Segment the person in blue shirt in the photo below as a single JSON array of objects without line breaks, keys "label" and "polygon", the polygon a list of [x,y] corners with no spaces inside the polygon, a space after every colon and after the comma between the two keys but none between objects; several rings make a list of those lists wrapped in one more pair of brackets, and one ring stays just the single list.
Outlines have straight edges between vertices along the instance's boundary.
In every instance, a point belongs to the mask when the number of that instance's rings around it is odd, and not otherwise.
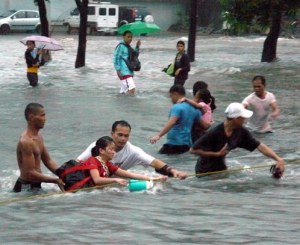
[{"label": "person in blue shirt", "polygon": [[179,154],[183,153],[188,152],[192,144],[191,133],[192,128],[195,123],[198,124],[205,129],[209,128],[210,124],[206,122],[201,119],[202,114],[198,109],[194,107],[190,104],[186,102],[181,102],[185,95],[185,90],[183,86],[176,84],[171,87],[169,91],[170,97],[174,105],[172,107],[169,114],[169,119],[166,123],[162,130],[156,135],[150,138],[150,142],[153,144],[157,142],[161,137],[167,134],[167,142],[162,147],[158,153],[165,154]]},{"label": "person in blue shirt", "polygon": [[[134,94],[135,93],[135,89],[136,87],[133,79],[134,73],[134,72],[129,69],[125,62],[128,58],[129,54],[129,50],[130,44],[132,41],[133,34],[129,31],[125,31],[123,34],[123,41],[120,42],[117,46],[114,52],[113,64],[121,83],[120,93],[130,94]],[[136,44],[134,51],[138,54],[141,43],[140,39],[139,39]]]}]

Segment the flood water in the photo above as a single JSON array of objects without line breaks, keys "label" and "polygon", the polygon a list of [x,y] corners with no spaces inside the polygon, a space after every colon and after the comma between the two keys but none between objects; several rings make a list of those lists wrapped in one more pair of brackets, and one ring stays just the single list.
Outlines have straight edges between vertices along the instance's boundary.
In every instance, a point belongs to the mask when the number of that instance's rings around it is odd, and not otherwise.
[{"label": "flood water", "polygon": [[[53,60],[39,70],[39,86],[33,89],[28,85],[24,58],[25,46],[18,41],[27,34],[13,34],[0,37],[0,124],[0,154],[1,158],[0,173],[0,211],[1,221],[0,238],[1,244],[273,244],[299,244],[300,215],[299,202],[300,169],[299,130],[300,121],[299,112],[300,64],[299,39],[279,39],[277,51],[279,61],[271,64],[260,63],[264,37],[197,37],[196,50],[196,60],[192,65],[189,79],[186,84],[187,96],[191,98],[192,84],[198,80],[204,80],[215,97],[217,108],[214,114],[215,123],[221,122],[224,118],[223,112],[228,104],[235,101],[239,102],[251,92],[251,80],[254,75],[261,74],[266,76],[268,90],[276,95],[281,112],[280,118],[273,123],[274,134],[255,135],[260,140],[273,148],[287,163],[285,175],[280,181],[270,177],[268,166],[274,163],[256,151],[250,153],[239,148],[227,155],[227,162],[230,169],[263,165],[267,167],[256,168],[233,172],[226,177],[198,178],[193,176],[196,157],[187,153],[177,156],[165,156],[157,153],[165,141],[165,137],[153,146],[149,142],[149,138],[158,132],[166,122],[171,103],[167,93],[174,80],[160,71],[175,58],[177,40],[183,35],[165,34],[142,37],[141,55],[142,70],[136,73],[137,94],[133,96],[119,95],[119,83],[112,65],[112,53],[121,37],[109,36],[88,36],[86,60],[86,68],[74,69],[77,46],[77,35],[52,34],[63,45],[65,50],[51,53]],[[27,194],[13,194],[11,190],[19,174],[14,150],[19,136],[26,127],[24,108],[30,101],[44,104],[47,114],[47,123],[42,132],[50,154],[59,164],[77,157],[92,141],[110,133],[112,123],[116,120],[125,119],[133,126],[130,141],[152,155],[190,174],[187,180],[170,179],[164,184],[158,184],[151,190],[144,192],[130,192],[125,188],[112,187],[73,194],[52,194],[59,189],[51,184],[42,184],[46,194],[32,197]],[[154,170],[139,167],[130,170],[155,175]],[[43,168],[44,173],[50,174],[47,169]]]}]

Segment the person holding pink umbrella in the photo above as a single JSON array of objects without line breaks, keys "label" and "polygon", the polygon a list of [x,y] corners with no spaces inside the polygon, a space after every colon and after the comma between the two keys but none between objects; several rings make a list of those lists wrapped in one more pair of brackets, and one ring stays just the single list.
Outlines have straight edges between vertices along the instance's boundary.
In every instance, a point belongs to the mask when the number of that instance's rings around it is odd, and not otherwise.
[{"label": "person holding pink umbrella", "polygon": [[[41,55],[46,53],[48,51],[54,51],[63,50],[63,48],[61,44],[56,40],[52,38],[44,36],[32,35],[33,36],[28,36],[19,41],[28,47],[25,53],[25,58],[27,65],[27,77],[31,86],[34,87],[38,85],[38,69],[42,64],[43,66],[44,62],[41,56]],[[37,48],[36,50],[36,46],[37,44]]]},{"label": "person holding pink umbrella", "polygon": [[38,70],[42,62],[39,61],[39,56],[42,52],[42,50],[38,51],[35,48],[35,42],[33,41],[28,40],[26,43],[27,47],[27,49],[25,52],[25,58],[27,66],[27,78],[29,82],[29,83],[32,87],[36,87],[38,84]]}]

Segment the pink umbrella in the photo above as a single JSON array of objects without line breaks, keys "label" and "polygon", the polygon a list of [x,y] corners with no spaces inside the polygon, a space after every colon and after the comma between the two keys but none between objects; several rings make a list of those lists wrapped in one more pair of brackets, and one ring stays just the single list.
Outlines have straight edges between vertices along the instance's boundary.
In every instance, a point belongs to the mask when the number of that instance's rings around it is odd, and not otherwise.
[{"label": "pink umbrella", "polygon": [[25,45],[27,41],[34,41],[37,48],[41,49],[45,49],[53,51],[63,50],[62,45],[56,40],[55,39],[44,36],[40,36],[34,35],[26,37],[19,41]]}]

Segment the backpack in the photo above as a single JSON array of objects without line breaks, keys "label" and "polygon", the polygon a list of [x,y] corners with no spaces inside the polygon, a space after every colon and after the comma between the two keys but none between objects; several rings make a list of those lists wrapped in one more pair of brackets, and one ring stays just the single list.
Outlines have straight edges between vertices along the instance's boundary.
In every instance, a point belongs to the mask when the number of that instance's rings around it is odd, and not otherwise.
[{"label": "backpack", "polygon": [[128,49],[128,56],[127,60],[123,58],[129,70],[134,71],[140,71],[141,67],[141,63],[138,58],[139,53],[135,51],[131,46],[124,43],[120,43],[117,47],[122,44],[123,45],[125,45]]},{"label": "backpack", "polygon": [[94,186],[93,182],[88,170],[93,169],[94,167],[86,165],[82,165],[82,163],[80,163],[74,160],[70,160],[68,161],[63,164],[55,171],[61,180],[62,179],[65,184],[64,188],[67,191],[90,187]]}]

